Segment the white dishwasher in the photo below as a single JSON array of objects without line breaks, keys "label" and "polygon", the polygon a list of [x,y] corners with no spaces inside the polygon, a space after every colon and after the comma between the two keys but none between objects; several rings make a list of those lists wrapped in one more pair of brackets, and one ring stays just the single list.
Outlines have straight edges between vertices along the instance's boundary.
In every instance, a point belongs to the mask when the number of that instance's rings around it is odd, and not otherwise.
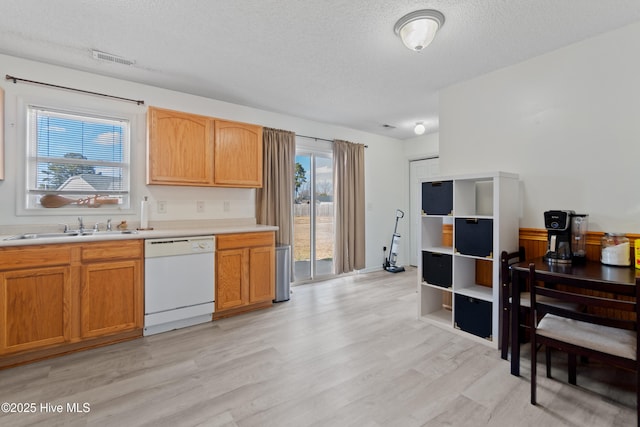
[{"label": "white dishwasher", "polygon": [[211,321],[214,310],[214,283],[215,277],[214,266],[215,236],[198,236],[194,237],[151,239],[145,240],[145,310],[143,335],[150,335]]}]

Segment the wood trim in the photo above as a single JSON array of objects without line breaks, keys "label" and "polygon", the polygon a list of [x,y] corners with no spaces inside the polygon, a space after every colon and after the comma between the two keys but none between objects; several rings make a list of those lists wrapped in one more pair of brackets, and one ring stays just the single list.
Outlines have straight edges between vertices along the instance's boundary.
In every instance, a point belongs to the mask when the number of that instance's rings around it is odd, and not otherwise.
[{"label": "wood trim", "polygon": [[453,224],[443,224],[442,237],[442,246],[447,247],[453,247]]},{"label": "wood trim", "polygon": [[233,316],[238,314],[271,307],[273,305],[272,301],[266,301],[264,302],[241,306],[236,308],[226,309],[223,311],[213,313],[213,320],[229,317]]},{"label": "wood trim", "polygon": [[[545,254],[547,247],[547,229],[520,228],[519,233],[519,243],[525,250],[525,259],[532,259],[541,257]],[[601,245],[601,240],[605,232],[593,231],[587,231],[587,259],[591,261],[600,261]],[[633,262],[634,254],[634,244],[636,239],[640,239],[640,234],[628,233],[625,235],[629,238],[631,247],[630,250],[631,261]],[[627,313],[618,313],[617,316],[623,319],[631,319],[635,315]],[[585,291],[585,293],[593,293],[594,291]],[[626,297],[618,297],[623,300]],[[610,295],[603,293],[602,295]]]},{"label": "wood trim", "polygon": [[[523,228],[519,228],[519,238],[520,246],[525,247],[525,255],[527,259],[537,258],[543,256],[546,251],[547,243],[547,229]],[[587,245],[587,259],[595,261],[600,261],[601,244],[601,240],[605,233],[600,231],[588,231],[586,243]],[[630,239],[631,253],[633,259],[634,244],[636,239],[640,239],[640,234],[630,233],[625,234]]]},{"label": "wood trim", "polygon": [[[527,259],[531,259],[543,256],[546,251],[547,243],[547,229],[525,228],[519,228],[519,244],[525,248],[525,255]],[[601,243],[604,232],[596,231],[587,231],[587,259],[596,261],[600,261]],[[491,263],[483,262],[481,259],[476,262],[476,283],[485,286],[492,287],[492,269]],[[453,246],[453,233],[452,224],[443,224],[442,241],[442,246]],[[625,235],[629,238],[631,247],[631,256],[633,261],[634,246],[635,240],[640,238],[640,234],[628,233]],[[443,305],[451,307],[451,293],[443,293]]]}]

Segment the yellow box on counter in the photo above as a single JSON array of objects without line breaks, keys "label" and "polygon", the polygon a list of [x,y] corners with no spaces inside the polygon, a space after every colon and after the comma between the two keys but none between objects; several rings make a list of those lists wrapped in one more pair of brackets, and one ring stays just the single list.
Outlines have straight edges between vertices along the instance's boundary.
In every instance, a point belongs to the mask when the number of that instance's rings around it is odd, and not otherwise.
[{"label": "yellow box on counter", "polygon": [[635,261],[635,267],[636,269],[640,269],[640,239],[636,239],[634,243]]}]

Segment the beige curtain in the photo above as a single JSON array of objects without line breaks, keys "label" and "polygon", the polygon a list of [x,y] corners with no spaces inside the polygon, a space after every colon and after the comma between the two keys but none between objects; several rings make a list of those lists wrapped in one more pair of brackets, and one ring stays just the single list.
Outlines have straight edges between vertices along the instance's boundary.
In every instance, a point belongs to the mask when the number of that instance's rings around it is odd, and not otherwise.
[{"label": "beige curtain", "polygon": [[263,187],[256,190],[256,219],[259,224],[274,225],[280,227],[276,234],[276,244],[293,245],[293,224],[292,220],[293,212],[294,169],[295,157],[295,132],[268,128],[263,128]]},{"label": "beige curtain", "polygon": [[339,274],[365,268],[365,223],[364,170],[364,156],[365,146],[339,140],[334,140],[334,172],[336,215],[336,239],[334,259],[335,273]]}]

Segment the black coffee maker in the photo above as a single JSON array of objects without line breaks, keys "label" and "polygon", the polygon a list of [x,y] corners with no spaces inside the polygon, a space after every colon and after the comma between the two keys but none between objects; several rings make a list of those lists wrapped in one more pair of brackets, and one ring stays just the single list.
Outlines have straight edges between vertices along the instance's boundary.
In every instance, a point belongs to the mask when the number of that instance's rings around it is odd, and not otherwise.
[{"label": "black coffee maker", "polygon": [[572,264],[572,247],[571,249],[572,233],[571,220],[575,212],[571,210],[552,210],[544,212],[545,227],[548,232],[548,243],[547,250],[544,256],[545,260],[551,263],[568,264]]}]

